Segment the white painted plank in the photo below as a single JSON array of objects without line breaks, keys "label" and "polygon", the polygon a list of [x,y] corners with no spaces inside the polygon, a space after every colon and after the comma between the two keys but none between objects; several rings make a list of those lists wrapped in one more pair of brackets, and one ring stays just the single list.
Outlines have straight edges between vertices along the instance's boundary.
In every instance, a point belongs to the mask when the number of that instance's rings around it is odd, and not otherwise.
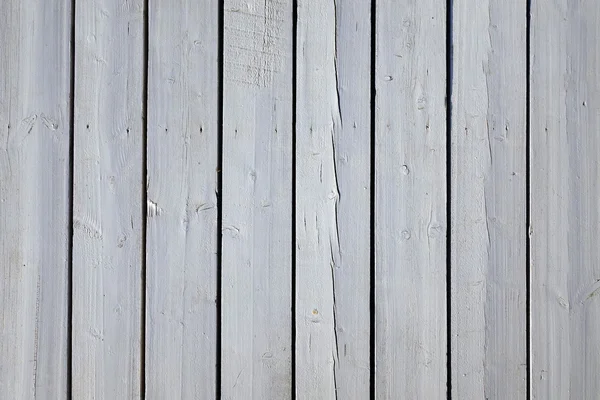
[{"label": "white painted plank", "polygon": [[376,283],[376,399],[437,399],[446,396],[446,221],[446,113],[445,109],[446,65],[446,15],[445,2],[430,0],[378,1],[376,7],[376,110],[375,198]]},{"label": "white painted plank", "polygon": [[73,341],[72,378],[74,399],[140,398],[141,364],[142,234],[143,146],[143,76],[145,67],[143,53],[143,1],[100,0],[95,2],[78,1],[76,5],[75,76],[75,109],[73,249]]},{"label": "white painted plank", "polygon": [[319,1],[300,0],[298,4],[296,142],[297,181],[296,188],[296,370],[297,384],[295,388],[298,398],[317,399],[368,399],[370,389],[370,84],[371,60],[370,41],[371,23],[369,2]]},{"label": "white painted plank", "polygon": [[470,0],[454,3],[453,22],[452,157],[451,240],[451,262],[452,396],[458,398],[472,398],[525,399],[527,394],[526,301],[526,99],[526,2],[495,0]]},{"label": "white painted plank", "polygon": [[225,0],[224,21],[224,113],[223,140],[222,301],[222,396],[226,399],[286,399],[291,397],[291,324],[292,142],[292,0]]},{"label": "white painted plank", "polygon": [[531,202],[531,293],[532,399],[596,399],[600,389],[598,375],[600,368],[600,309],[598,302],[600,285],[600,250],[598,246],[600,214],[598,210],[600,191],[599,139],[600,112],[600,3],[594,0],[570,1],[565,0],[547,1],[535,0],[532,4],[531,43]]},{"label": "white painted plank", "polygon": [[218,89],[218,1],[177,0],[169,3],[153,1],[149,3],[148,147],[147,301],[146,360],[146,399],[204,399],[215,398],[216,385],[217,325],[216,304],[217,274],[217,183],[218,131],[217,123]]},{"label": "white painted plank", "polygon": [[2,0],[0,5],[0,230],[2,237],[0,247],[0,399],[67,399],[68,303],[68,234],[70,184],[69,179],[71,16],[71,1],[55,1],[52,6],[37,0]]}]

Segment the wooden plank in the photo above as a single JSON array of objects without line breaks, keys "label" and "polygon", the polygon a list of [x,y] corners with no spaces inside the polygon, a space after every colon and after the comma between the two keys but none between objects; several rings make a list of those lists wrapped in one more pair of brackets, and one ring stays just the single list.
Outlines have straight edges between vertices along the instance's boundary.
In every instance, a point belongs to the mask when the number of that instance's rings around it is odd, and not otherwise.
[{"label": "wooden plank", "polygon": [[148,188],[147,271],[146,399],[186,399],[215,398],[216,392],[217,319],[216,308],[217,270],[217,183],[218,131],[217,121],[218,93],[218,4],[216,0],[206,1],[179,0],[172,2],[149,2],[148,138]]},{"label": "wooden plank", "polygon": [[143,152],[143,77],[145,67],[143,53],[143,1],[98,0],[94,2],[79,1],[76,5],[75,76],[75,113],[73,243],[73,328],[72,391],[74,399],[140,398],[141,378],[141,299],[142,236]]},{"label": "wooden plank", "polygon": [[400,2],[378,1],[376,7],[376,138],[375,170],[376,316],[376,399],[444,398],[446,391],[446,222],[446,113],[445,109],[446,65],[446,15],[445,2],[430,0],[410,0]]},{"label": "wooden plank", "polygon": [[600,390],[598,375],[600,369],[600,309],[597,295],[600,291],[600,250],[598,246],[600,214],[598,210],[598,198],[600,194],[599,138],[600,110],[600,3],[594,0],[568,1],[564,0],[546,1],[537,0],[532,3],[531,41],[531,262],[531,368],[532,398],[537,399],[596,399]]},{"label": "wooden plank", "polygon": [[458,398],[487,398],[524,399],[527,395],[526,264],[526,64],[526,2],[494,0],[454,2],[453,23],[452,158],[451,254],[452,396]]},{"label": "wooden plank", "polygon": [[222,398],[288,399],[291,395],[291,299],[292,133],[292,0],[226,0],[224,6],[224,55],[223,144],[222,295]]},{"label": "wooden plank", "polygon": [[297,176],[296,193],[296,392],[300,399],[369,398],[370,386],[370,87],[371,56],[370,43],[371,23],[369,2],[319,1],[300,0],[298,4],[297,66],[296,149]]},{"label": "wooden plank", "polygon": [[71,46],[71,1],[55,1],[51,7],[44,2],[32,0],[5,0],[0,3],[0,118],[0,258],[0,308],[2,315],[0,321],[0,399],[67,399],[68,317],[69,204],[70,182],[69,178]]}]

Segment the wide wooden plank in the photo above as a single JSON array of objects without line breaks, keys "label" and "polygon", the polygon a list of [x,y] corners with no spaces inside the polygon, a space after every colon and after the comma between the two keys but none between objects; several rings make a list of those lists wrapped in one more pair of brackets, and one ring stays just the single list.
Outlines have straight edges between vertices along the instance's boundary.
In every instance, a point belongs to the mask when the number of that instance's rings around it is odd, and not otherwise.
[{"label": "wide wooden plank", "polygon": [[69,175],[71,47],[71,0],[54,1],[52,5],[36,0],[2,0],[0,5],[0,230],[2,238],[0,244],[0,399],[67,399],[68,341],[68,285],[70,180]]},{"label": "wide wooden plank", "polygon": [[217,111],[218,103],[218,1],[207,1],[178,0],[170,3],[153,1],[149,4],[148,127],[148,180],[147,281],[146,378],[146,399],[215,399],[216,383],[217,329],[216,323],[217,255],[217,175],[218,141]]},{"label": "wide wooden plank", "polygon": [[446,222],[446,113],[445,109],[446,79],[446,13],[445,2],[430,0],[380,1],[376,5],[376,103],[375,112],[376,136],[375,161],[376,353],[376,399],[435,399],[444,397],[446,390]]},{"label": "wide wooden plank", "polygon": [[458,398],[524,399],[527,395],[526,266],[526,76],[527,70],[526,27],[527,23],[526,2],[495,0],[471,0],[453,3],[453,70],[452,113],[451,262],[452,396]]},{"label": "wide wooden plank", "polygon": [[142,196],[145,189],[143,173],[143,79],[145,67],[143,53],[143,1],[98,0],[94,1],[77,1],[76,6],[75,74],[73,256],[73,330],[72,387],[74,399],[140,398],[141,368],[142,232]]},{"label": "wide wooden plank", "polygon": [[598,199],[600,195],[600,139],[598,133],[600,115],[600,3],[593,0],[570,1],[562,0],[550,1],[534,0],[532,4],[531,45],[531,266],[531,369],[532,397],[536,399],[596,399],[600,390],[598,375],[600,368],[600,308],[598,301],[600,290],[600,249],[598,245],[600,218]]},{"label": "wide wooden plank", "polygon": [[300,0],[298,4],[297,64],[296,151],[296,211],[296,391],[298,398],[317,399],[368,399],[370,387],[370,84],[371,58],[370,41],[371,23],[369,2]]},{"label": "wide wooden plank", "polygon": [[292,0],[225,0],[224,12],[223,176],[222,257],[222,397],[234,399],[286,399],[291,397],[291,314],[292,152]]}]

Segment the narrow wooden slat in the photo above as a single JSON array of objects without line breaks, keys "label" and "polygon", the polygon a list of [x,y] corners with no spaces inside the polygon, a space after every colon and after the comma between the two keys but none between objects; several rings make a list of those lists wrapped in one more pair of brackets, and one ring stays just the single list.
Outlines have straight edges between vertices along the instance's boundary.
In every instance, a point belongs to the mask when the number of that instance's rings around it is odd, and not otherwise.
[{"label": "narrow wooden slat", "polygon": [[375,169],[376,355],[376,399],[437,399],[446,396],[446,221],[446,114],[445,109],[446,65],[446,3],[432,0],[379,1],[376,6],[376,124]]},{"label": "narrow wooden slat", "polygon": [[98,0],[76,2],[75,75],[73,257],[73,339],[72,380],[73,399],[139,398],[141,381],[141,322],[142,232],[143,156],[143,77],[145,67],[143,53],[143,1]]},{"label": "narrow wooden slat", "polygon": [[222,397],[228,399],[288,399],[291,395],[291,327],[292,137],[292,0],[226,0],[224,6],[223,176],[222,259]]},{"label": "narrow wooden slat", "polygon": [[531,331],[532,365],[531,369],[532,399],[596,399],[600,389],[598,375],[600,368],[600,310],[598,301],[600,290],[600,249],[598,245],[600,218],[598,199],[600,195],[599,136],[600,114],[600,3],[594,0],[570,1],[563,0],[550,1],[535,0],[532,4],[531,45],[531,200]]},{"label": "narrow wooden slat", "polygon": [[218,30],[218,1],[177,0],[172,2],[150,1],[149,15],[148,138],[148,197],[147,264],[146,399],[215,399],[217,340],[216,336],[217,186],[218,131],[217,122],[218,92],[217,58]]},{"label": "narrow wooden slat", "polygon": [[452,395],[457,398],[482,398],[523,399],[527,396],[526,301],[526,74],[526,2],[495,0],[454,2],[453,25],[452,155],[451,255]]},{"label": "narrow wooden slat", "polygon": [[68,340],[68,234],[70,181],[69,176],[71,20],[71,1],[55,1],[52,5],[37,0],[5,0],[0,2],[0,282],[0,399],[67,399]]},{"label": "narrow wooden slat", "polygon": [[298,398],[317,399],[368,399],[370,387],[370,107],[371,22],[369,2],[300,0],[298,4],[296,142],[296,245],[296,391]]}]

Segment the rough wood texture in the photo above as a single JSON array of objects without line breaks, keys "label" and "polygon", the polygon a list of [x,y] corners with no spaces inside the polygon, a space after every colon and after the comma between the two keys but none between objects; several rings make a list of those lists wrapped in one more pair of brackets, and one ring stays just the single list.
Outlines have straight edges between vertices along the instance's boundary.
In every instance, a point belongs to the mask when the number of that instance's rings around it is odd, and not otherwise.
[{"label": "rough wood texture", "polygon": [[370,369],[370,120],[370,4],[331,0],[318,2],[303,0],[298,3],[297,108],[296,158],[297,162],[296,207],[296,370],[298,398],[319,399],[369,399]]},{"label": "rough wood texture", "polygon": [[454,2],[453,35],[452,146],[451,255],[452,396],[461,399],[489,398],[500,399],[523,399],[527,396],[526,309],[526,119],[526,2],[495,0]]},{"label": "rough wood texture", "polygon": [[375,161],[376,321],[376,399],[426,399],[443,398],[446,394],[446,221],[446,113],[445,109],[446,67],[446,15],[445,2],[430,0],[415,0],[396,2],[379,0],[376,7],[376,148]]},{"label": "rough wood texture", "polygon": [[217,1],[178,0],[174,2],[151,2],[149,13],[148,141],[147,310],[146,352],[146,398],[151,399],[186,399],[215,398],[216,385],[216,327],[217,193],[218,129],[217,125],[218,83],[217,47],[218,41],[218,16]]},{"label": "rough wood texture", "polygon": [[71,74],[70,61],[71,1],[55,1],[51,6],[42,1],[26,0],[2,0],[0,4],[0,279],[0,399],[65,399],[67,394],[68,280],[69,162],[70,80]]},{"label": "rough wood texture", "polygon": [[598,376],[600,369],[600,308],[598,302],[600,290],[600,251],[597,240],[600,236],[598,202],[600,194],[599,138],[600,112],[600,3],[593,0],[585,0],[574,2],[564,0],[548,1],[535,0],[532,4],[531,47],[531,263],[532,395],[533,399],[586,399],[597,398],[600,388]]},{"label": "rough wood texture", "polygon": [[141,323],[142,207],[141,203],[144,177],[142,172],[143,136],[143,77],[145,67],[143,53],[143,1],[102,0],[93,2],[78,0],[76,10],[75,109],[73,251],[73,377],[73,399],[139,398],[141,379]]},{"label": "rough wood texture", "polygon": [[226,399],[288,399],[291,395],[291,297],[292,135],[292,0],[225,0],[224,24],[224,124],[223,128],[222,313],[222,396]]}]

